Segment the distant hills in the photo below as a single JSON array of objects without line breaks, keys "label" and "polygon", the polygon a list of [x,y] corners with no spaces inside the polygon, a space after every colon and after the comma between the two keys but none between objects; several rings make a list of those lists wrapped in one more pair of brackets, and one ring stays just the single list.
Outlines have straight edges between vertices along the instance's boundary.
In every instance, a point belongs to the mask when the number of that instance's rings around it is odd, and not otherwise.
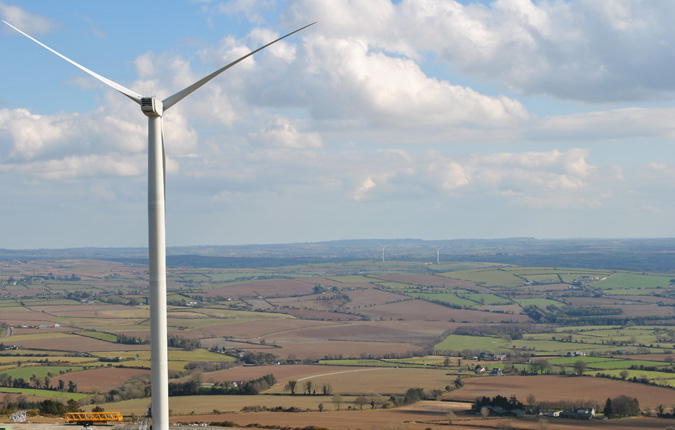
[{"label": "distant hills", "polygon": [[[196,246],[168,247],[167,252],[167,263],[171,266],[210,267],[268,267],[284,265],[307,264],[314,262],[357,260],[382,260],[382,246],[385,246],[385,260],[436,262],[436,249],[442,247],[440,254],[441,261],[481,261],[529,266],[574,267],[667,272],[675,272],[675,238],[647,239],[540,239],[520,237],[519,238],[487,239],[426,240],[416,239],[365,239],[283,244],[216,246]],[[0,250],[0,260],[35,259],[90,259],[111,260],[142,264],[147,263],[147,248],[71,248],[67,249]]]}]

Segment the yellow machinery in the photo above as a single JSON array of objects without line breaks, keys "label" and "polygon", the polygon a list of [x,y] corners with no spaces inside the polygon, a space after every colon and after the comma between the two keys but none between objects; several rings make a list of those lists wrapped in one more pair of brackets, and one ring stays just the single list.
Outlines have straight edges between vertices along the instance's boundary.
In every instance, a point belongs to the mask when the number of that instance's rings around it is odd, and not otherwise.
[{"label": "yellow machinery", "polygon": [[101,424],[106,424],[109,422],[120,422],[124,419],[120,412],[70,412],[65,415],[65,422],[67,423],[84,425]]}]

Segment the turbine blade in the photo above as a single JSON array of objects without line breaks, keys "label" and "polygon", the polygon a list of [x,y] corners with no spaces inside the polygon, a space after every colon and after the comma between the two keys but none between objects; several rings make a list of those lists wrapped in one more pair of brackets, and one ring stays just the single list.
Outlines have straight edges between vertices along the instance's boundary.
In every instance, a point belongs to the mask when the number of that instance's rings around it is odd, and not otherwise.
[{"label": "turbine blade", "polygon": [[315,22],[300,28],[277,39],[251,52],[244,56],[221,68],[175,94],[163,100],[164,109],[165,111],[196,90],[217,76],[221,73],[249,57],[271,45],[310,26],[316,24]]},{"label": "turbine blade", "polygon": [[161,136],[162,158],[163,180],[163,189],[164,195],[165,207],[166,209],[166,158],[165,147],[164,134],[163,117],[160,117],[160,130]]},{"label": "turbine blade", "polygon": [[25,33],[14,26],[3,20],[4,23],[26,37],[48,50],[82,70],[100,81],[118,91],[139,104],[142,96],[131,90],[92,71],[56,51]]}]

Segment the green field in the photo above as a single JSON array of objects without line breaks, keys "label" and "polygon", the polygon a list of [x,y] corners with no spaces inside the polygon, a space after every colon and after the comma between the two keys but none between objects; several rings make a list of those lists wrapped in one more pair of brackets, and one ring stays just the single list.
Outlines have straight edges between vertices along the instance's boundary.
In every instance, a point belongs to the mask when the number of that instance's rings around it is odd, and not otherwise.
[{"label": "green field", "polygon": [[60,391],[36,389],[24,388],[20,388],[0,387],[0,393],[21,394],[28,396],[44,397],[45,398],[62,399],[66,400],[70,399],[79,400],[90,396],[90,394],[82,393],[72,393]]},{"label": "green field", "polygon": [[546,309],[547,306],[555,306],[561,308],[567,306],[563,303],[555,300],[544,298],[529,298],[531,299],[523,298],[516,298],[515,301],[523,307],[530,306],[535,306],[541,309]]},{"label": "green field", "polygon": [[506,346],[508,342],[507,339],[503,338],[480,336],[450,335],[433,348],[437,351],[453,351],[474,350],[497,352],[502,348]]},{"label": "green field", "polygon": [[523,280],[512,273],[508,271],[500,269],[482,269],[480,270],[458,271],[442,273],[439,275],[457,279],[470,281],[489,287],[516,287],[521,286],[524,282]]},{"label": "green field", "polygon": [[340,276],[328,277],[326,278],[337,282],[349,284],[350,283],[370,283],[376,281],[376,280],[370,277],[358,275],[352,276]]},{"label": "green field", "polygon": [[629,273],[616,273],[605,279],[591,284],[595,287],[605,289],[630,289],[641,288],[654,289],[659,287],[662,288],[667,288],[671,286],[670,280],[674,278],[664,276],[648,275]]},{"label": "green field", "polygon": [[25,367],[14,368],[3,372],[15,378],[22,378],[27,381],[34,375],[39,378],[43,378],[50,375],[54,376],[58,376],[61,374],[83,370],[83,367],[65,366],[31,366]]},{"label": "green field", "polygon": [[117,336],[113,334],[93,331],[84,331],[75,333],[80,336],[88,337],[114,343],[117,342]]}]

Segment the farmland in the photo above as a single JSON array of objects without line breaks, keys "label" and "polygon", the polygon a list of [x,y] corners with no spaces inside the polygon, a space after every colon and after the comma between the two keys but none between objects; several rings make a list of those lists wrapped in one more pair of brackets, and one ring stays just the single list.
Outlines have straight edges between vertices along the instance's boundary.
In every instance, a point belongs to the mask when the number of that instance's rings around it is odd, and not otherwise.
[{"label": "farmland", "polygon": [[[273,417],[290,425],[317,425],[325,421],[318,411],[337,418],[332,428],[354,428],[360,422],[372,425],[410,421],[408,429],[438,426],[451,409],[462,419],[476,396],[514,395],[523,401],[531,394],[542,403],[574,398],[601,407],[606,398],[621,393],[637,396],[643,409],[654,415],[659,407],[671,408],[662,400],[675,394],[675,326],[675,292],[671,274],[587,268],[529,267],[493,262],[448,262],[436,265],[427,262],[362,260],[248,268],[172,267],[168,274],[169,371],[172,385],[196,379],[203,388],[232,386],[274,374],[274,384],[253,395],[200,395],[171,397],[172,421],[183,421],[186,415],[203,422],[231,420],[241,425],[269,422]],[[0,372],[0,393],[5,393],[5,403],[28,398],[76,399],[86,409],[96,405],[141,416],[146,406],[150,364],[147,268],[134,262],[81,259],[8,260],[0,273]],[[413,406],[396,403],[413,387],[423,390],[428,400]],[[300,414],[265,411],[276,408],[313,411]],[[297,393],[289,392],[288,383],[297,382]],[[366,407],[356,405],[363,396],[369,398]],[[506,376],[488,376],[492,368]],[[523,422],[524,428],[535,428],[533,423]]]}]

